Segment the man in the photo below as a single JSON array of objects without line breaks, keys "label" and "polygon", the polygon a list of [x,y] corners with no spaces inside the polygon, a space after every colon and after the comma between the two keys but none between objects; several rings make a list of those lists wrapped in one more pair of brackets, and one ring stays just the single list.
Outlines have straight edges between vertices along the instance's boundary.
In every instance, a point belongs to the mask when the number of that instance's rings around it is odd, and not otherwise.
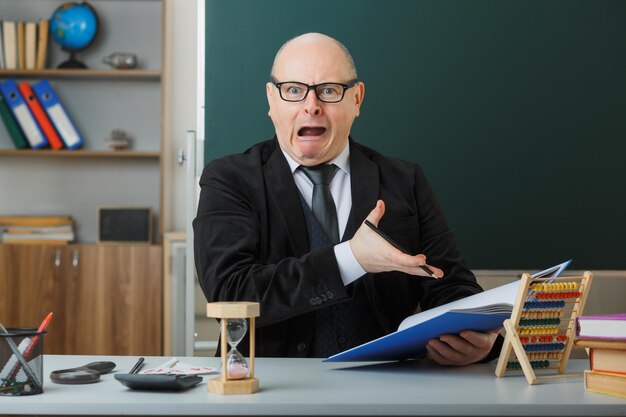
[{"label": "man", "polygon": [[[256,350],[258,356],[326,357],[396,330],[399,323],[419,307],[424,310],[482,291],[471,272],[464,265],[459,250],[420,166],[383,156],[349,139],[350,131],[364,98],[364,84],[358,81],[353,60],[346,48],[336,40],[322,34],[310,33],[291,39],[277,53],[266,90],[270,116],[275,128],[276,138],[256,145],[243,153],[216,160],[207,165],[200,181],[201,193],[197,217],[194,222],[196,264],[201,285],[208,301],[259,301],[262,313],[257,321]],[[498,334],[465,331],[458,335],[444,335],[428,343],[428,356],[440,364],[463,365],[487,359]],[[414,256],[397,249],[364,224],[365,219],[378,226]],[[421,266],[426,266],[434,273],[431,278]]]}]

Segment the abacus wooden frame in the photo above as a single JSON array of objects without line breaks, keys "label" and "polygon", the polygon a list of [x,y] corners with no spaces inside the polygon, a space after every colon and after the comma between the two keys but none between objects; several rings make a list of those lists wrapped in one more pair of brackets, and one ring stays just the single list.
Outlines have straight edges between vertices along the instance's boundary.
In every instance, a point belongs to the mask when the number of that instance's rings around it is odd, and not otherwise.
[{"label": "abacus wooden frame", "polygon": [[[513,350],[529,385],[534,385],[541,379],[560,377],[578,376],[581,374],[565,374],[575,335],[576,318],[582,313],[593,277],[591,271],[586,271],[582,276],[568,277],[557,277],[533,278],[527,273],[523,274],[511,318],[504,321],[504,327],[506,331],[506,336],[495,371],[496,377],[503,377],[512,352]],[[532,284],[540,283],[545,281],[562,282],[580,281],[578,289],[580,294],[574,299],[566,331],[567,340],[561,356],[558,360],[557,375],[545,375],[537,376],[529,360],[520,338],[519,331],[521,327],[520,320],[524,312],[529,311],[524,309],[524,305],[530,294]],[[547,369],[554,369],[553,366]]]}]

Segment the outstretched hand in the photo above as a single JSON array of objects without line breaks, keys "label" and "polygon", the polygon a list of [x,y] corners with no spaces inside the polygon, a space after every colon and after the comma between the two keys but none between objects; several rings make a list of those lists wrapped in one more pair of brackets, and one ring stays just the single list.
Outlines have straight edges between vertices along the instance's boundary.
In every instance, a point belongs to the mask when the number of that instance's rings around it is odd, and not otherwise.
[{"label": "outstretched hand", "polygon": [[[426,264],[426,258],[423,254],[409,255],[396,248],[363,223],[350,241],[351,248],[357,260],[366,272],[375,273],[391,271],[399,271],[407,274],[419,276],[430,276],[420,266],[426,266],[433,271],[433,278],[442,278],[444,274],[442,270],[433,266]],[[378,200],[376,206],[367,217],[368,221],[377,226],[385,211],[385,206],[383,200]]]}]

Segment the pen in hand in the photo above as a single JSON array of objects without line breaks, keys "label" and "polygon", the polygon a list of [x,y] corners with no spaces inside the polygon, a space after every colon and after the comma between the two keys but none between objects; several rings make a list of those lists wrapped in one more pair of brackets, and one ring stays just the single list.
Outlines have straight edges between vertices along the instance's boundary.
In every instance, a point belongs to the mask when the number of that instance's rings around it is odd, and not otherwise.
[{"label": "pen in hand", "polygon": [[144,363],[145,359],[144,357],[140,357],[129,373],[131,374],[135,374],[139,372]]},{"label": "pen in hand", "polygon": [[[378,228],[368,220],[366,219],[364,223],[385,240],[397,249],[406,254],[410,254],[396,242]],[[435,277],[433,272],[428,266],[424,265],[418,266],[431,277]]]}]

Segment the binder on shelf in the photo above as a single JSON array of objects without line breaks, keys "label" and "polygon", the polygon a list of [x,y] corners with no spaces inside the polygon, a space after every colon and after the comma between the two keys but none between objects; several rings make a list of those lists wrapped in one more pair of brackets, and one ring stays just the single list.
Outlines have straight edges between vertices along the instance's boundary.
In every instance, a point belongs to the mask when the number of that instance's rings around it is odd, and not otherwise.
[{"label": "binder on shelf", "polygon": [[16,25],[14,21],[3,21],[2,29],[3,33],[3,38],[5,69],[17,69],[17,48],[16,29]]},{"label": "binder on shelf", "polygon": [[25,25],[24,22],[17,22],[16,27],[17,33],[16,31],[17,45],[17,68],[21,70],[25,69],[25,37],[24,29]]},{"label": "binder on shelf", "polygon": [[37,33],[37,22],[25,22],[25,68],[28,70],[34,70],[36,67],[36,55]]},{"label": "binder on shelf", "polygon": [[54,90],[47,80],[44,79],[34,84],[32,88],[42,106],[46,111],[49,117],[64,143],[68,149],[76,149],[83,145],[83,140],[75,126],[72,122],[63,106],[59,100]]},{"label": "binder on shelf", "polygon": [[28,143],[17,122],[14,118],[5,100],[4,101],[4,97],[0,92],[0,116],[3,120],[6,128],[17,150],[18,149],[23,149],[29,147]]},{"label": "binder on shelf", "polygon": [[0,83],[0,91],[4,96],[6,102],[18,123],[30,145],[34,149],[38,149],[47,145],[48,143],[44,135],[40,130],[36,122],[19,90],[16,82],[12,79],[8,79]]},{"label": "binder on shelf", "polygon": [[46,19],[41,19],[38,24],[38,35],[37,50],[36,69],[40,70],[45,68],[46,66],[47,51],[49,31],[49,21]]},{"label": "binder on shelf", "polygon": [[36,120],[40,129],[44,134],[51,147],[55,150],[63,149],[63,143],[47,114],[37,99],[29,83],[27,82],[23,82],[18,85],[18,87],[24,98],[32,114]]}]

